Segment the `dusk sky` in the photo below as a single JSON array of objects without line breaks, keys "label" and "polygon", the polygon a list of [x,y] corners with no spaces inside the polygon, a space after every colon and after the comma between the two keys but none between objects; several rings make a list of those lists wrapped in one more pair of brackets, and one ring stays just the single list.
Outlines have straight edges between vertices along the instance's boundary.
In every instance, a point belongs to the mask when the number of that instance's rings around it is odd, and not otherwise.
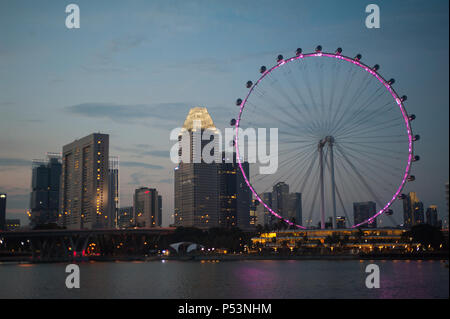
[{"label": "dusk sky", "polygon": [[[395,89],[401,95],[407,95],[406,109],[418,117],[413,123],[414,133],[422,135],[415,152],[422,158],[412,170],[418,181],[407,185],[405,192],[416,191],[425,206],[436,204],[442,217],[447,215],[444,186],[449,178],[449,18],[449,2],[445,0],[419,1],[364,1],[358,0],[334,1],[270,1],[260,0],[158,1],[24,1],[0,0],[0,192],[8,193],[7,218],[21,218],[26,225],[31,179],[31,160],[45,157],[46,152],[62,152],[62,146],[94,132],[110,134],[110,155],[120,156],[120,206],[131,205],[134,188],[141,186],[156,187],[163,197],[163,226],[170,224],[173,207],[173,164],[169,157],[170,142],[169,133],[173,128],[181,126],[190,108],[197,106],[207,107],[218,128],[224,128],[239,111],[233,102],[246,93],[245,81],[257,79],[260,65],[272,66],[278,53],[291,57],[299,46],[309,53],[319,44],[328,52],[340,47],[351,57],[361,52],[364,63],[381,65],[380,72],[387,78],[396,78]],[[78,3],[81,13],[81,29],[67,29],[65,7],[70,3]],[[367,29],[365,7],[371,3],[379,4],[381,14],[381,29]]]}]

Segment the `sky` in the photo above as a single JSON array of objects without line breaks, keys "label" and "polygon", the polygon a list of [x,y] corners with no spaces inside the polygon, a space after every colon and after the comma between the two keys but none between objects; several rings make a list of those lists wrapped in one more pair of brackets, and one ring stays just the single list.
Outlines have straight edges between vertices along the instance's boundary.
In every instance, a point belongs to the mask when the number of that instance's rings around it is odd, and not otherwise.
[{"label": "sky", "polygon": [[[225,127],[238,113],[234,101],[246,93],[245,81],[257,79],[260,65],[273,65],[278,54],[292,57],[299,46],[309,53],[320,43],[327,52],[341,46],[349,56],[362,53],[364,63],[381,65],[381,72],[386,78],[395,77],[397,93],[408,96],[407,111],[417,115],[413,130],[422,137],[415,152],[422,157],[413,172],[418,181],[407,185],[405,192],[415,191],[426,206],[436,204],[442,216],[447,215],[444,187],[449,178],[449,50],[449,2],[444,0],[410,1],[319,0],[315,1],[218,0],[90,1],[44,1],[0,0],[0,192],[8,193],[7,218],[20,218],[26,225],[31,179],[31,160],[45,157],[46,152],[62,152],[62,146],[94,132],[110,134],[110,154],[120,157],[120,206],[131,205],[133,190],[140,186],[156,187],[163,197],[163,225],[171,224],[173,207],[173,164],[169,158],[169,149],[175,143],[168,139],[171,129],[181,126],[190,108],[197,106],[207,107],[217,127]],[[72,2],[80,7],[81,25],[80,29],[67,29],[65,7]],[[365,7],[374,2],[380,7],[381,25],[380,29],[367,29]]]}]

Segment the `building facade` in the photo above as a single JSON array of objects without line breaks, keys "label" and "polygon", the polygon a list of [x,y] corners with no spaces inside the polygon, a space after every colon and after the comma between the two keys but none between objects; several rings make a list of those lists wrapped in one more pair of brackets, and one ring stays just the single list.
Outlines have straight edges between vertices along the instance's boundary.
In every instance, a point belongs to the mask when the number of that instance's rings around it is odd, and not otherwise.
[{"label": "building facade", "polygon": [[109,134],[94,133],[64,146],[62,154],[62,169],[60,195],[60,211],[58,217],[58,224],[69,229],[78,229],[109,228],[111,223],[110,221],[112,217],[109,204]]},{"label": "building facade", "polygon": [[21,225],[21,223],[20,219],[6,219],[6,230],[8,231],[12,231],[20,229]]},{"label": "building facade", "polygon": [[133,206],[129,206],[127,207],[122,207],[118,209],[118,220],[117,224],[119,229],[129,228],[135,225],[134,218],[134,213]]},{"label": "building facade", "polygon": [[[239,166],[236,160],[236,153],[226,155],[224,151],[222,154],[222,161],[218,165],[218,171],[220,183],[220,192],[219,196],[220,204],[220,212],[219,223],[220,227],[230,228],[235,227],[246,230],[252,227],[250,221],[250,209],[252,205],[252,197],[250,189],[247,186]],[[245,161],[242,165],[246,175],[249,176],[249,163]]]},{"label": "building facade", "polygon": [[[361,223],[365,221],[371,217],[376,214],[376,203],[371,201],[367,201],[369,202],[359,202],[353,203],[354,220],[354,224],[356,225]],[[371,223],[364,226],[365,227],[371,228],[375,228],[377,227],[377,223],[376,219]]]},{"label": "building facade", "polygon": [[436,205],[431,205],[427,208],[426,215],[426,223],[432,226],[437,227],[439,226],[438,214],[437,207]]},{"label": "building facade", "polygon": [[140,228],[161,227],[161,213],[160,204],[162,200],[158,194],[157,190],[153,188],[142,187],[135,190],[134,199],[134,206],[133,206],[135,226]]},{"label": "building facade", "polygon": [[289,206],[289,185],[283,182],[280,182],[273,186],[272,197],[272,207],[271,205],[272,210],[285,219],[289,218],[288,214]]},{"label": "building facade", "polygon": [[0,231],[2,231],[6,229],[6,206],[7,194],[3,193],[0,193]]},{"label": "building facade", "polygon": [[109,197],[108,201],[109,205],[109,209],[108,210],[111,216],[110,220],[109,218],[111,228],[118,228],[118,221],[119,199],[119,161],[118,157],[110,157],[109,162],[109,185],[108,190]]},{"label": "building facade", "polygon": [[[197,107],[190,110],[179,136],[179,151],[180,163],[175,169],[174,173],[175,177],[174,190],[174,222],[175,226],[206,228],[216,227],[220,227],[220,203],[219,196],[220,180],[218,172],[219,168],[217,164],[220,160],[221,154],[214,152],[215,161],[211,162],[206,162],[202,154],[204,149],[209,143],[217,141],[215,137],[216,128],[206,108]],[[203,140],[200,136],[208,132],[212,138],[208,140]]]},{"label": "building facade", "polygon": [[409,228],[416,225],[425,223],[424,208],[423,203],[419,199],[415,192],[410,192],[403,200],[404,225],[405,227]]},{"label": "building facade", "polygon": [[32,165],[32,178],[30,200],[30,226],[33,227],[57,222],[59,209],[60,182],[62,167],[60,154],[48,154],[47,160],[33,160]]}]

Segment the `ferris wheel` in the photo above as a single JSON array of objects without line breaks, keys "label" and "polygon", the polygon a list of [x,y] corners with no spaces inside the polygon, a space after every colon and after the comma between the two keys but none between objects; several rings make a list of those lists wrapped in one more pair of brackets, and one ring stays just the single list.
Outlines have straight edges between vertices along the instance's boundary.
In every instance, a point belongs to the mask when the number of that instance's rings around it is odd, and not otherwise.
[{"label": "ferris wheel", "polygon": [[[239,166],[245,181],[259,204],[276,219],[298,228],[325,227],[328,221],[336,229],[337,217],[343,217],[347,226],[358,227],[374,223],[378,217],[394,219],[392,206],[396,199],[403,198],[402,190],[407,182],[416,180],[411,173],[411,164],[421,158],[414,154],[414,143],[420,139],[420,135],[413,135],[411,124],[416,115],[406,113],[405,104],[407,96],[399,96],[394,89],[395,79],[386,80],[379,74],[380,65],[369,66],[362,62],[360,53],[353,58],[343,55],[341,47],[333,53],[323,52],[322,47],[318,46],[313,53],[304,53],[299,47],[293,57],[286,59],[281,55],[277,56],[276,64],[271,67],[261,66],[259,79],[255,82],[249,81],[245,84],[249,91],[245,98],[236,100],[239,111],[238,117],[229,123],[235,127],[235,147]],[[278,132],[278,168],[274,174],[261,174],[259,168],[264,165],[256,162],[250,165],[250,173],[242,167],[249,158],[239,134],[249,128],[276,128]],[[266,194],[272,192],[279,182],[288,187],[289,193],[301,194],[301,220],[296,220],[273,203]],[[353,219],[355,206],[361,203],[371,203],[371,209],[363,220]]]}]

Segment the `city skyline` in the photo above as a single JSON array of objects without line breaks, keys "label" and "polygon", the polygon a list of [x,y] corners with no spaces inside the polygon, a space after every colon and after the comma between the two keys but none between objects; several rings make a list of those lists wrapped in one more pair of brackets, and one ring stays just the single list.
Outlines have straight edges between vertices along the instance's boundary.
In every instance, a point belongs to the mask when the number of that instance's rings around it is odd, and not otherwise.
[{"label": "city skyline", "polygon": [[[111,154],[120,156],[121,180],[121,206],[130,205],[132,191],[141,185],[160,189],[164,198],[173,198],[173,165],[169,158],[169,131],[180,125],[187,111],[194,106],[207,106],[218,127],[225,127],[238,111],[232,102],[245,91],[244,80],[257,78],[259,65],[273,65],[277,54],[293,55],[296,47],[301,46],[311,52],[318,43],[331,50],[341,45],[345,51],[361,52],[365,60],[380,64],[384,72],[395,77],[397,90],[408,95],[408,111],[416,114],[415,131],[423,137],[416,150],[422,159],[414,171],[417,181],[405,189],[405,193],[415,190],[426,206],[436,205],[441,219],[446,213],[444,184],[448,181],[448,88],[448,42],[440,42],[443,37],[448,38],[448,3],[440,3],[432,8],[417,2],[380,2],[384,23],[380,30],[368,30],[363,27],[364,5],[355,2],[344,5],[332,4],[309,4],[289,2],[301,14],[287,22],[282,19],[265,24],[274,4],[263,2],[255,9],[252,5],[233,2],[210,5],[200,2],[180,3],[181,9],[174,10],[162,4],[135,3],[128,12],[134,21],[113,4],[101,14],[100,5],[79,1],[83,19],[81,30],[72,33],[63,28],[64,5],[46,8],[46,4],[1,4],[2,28],[0,35],[6,45],[0,47],[0,67],[7,76],[0,78],[0,87],[5,88],[0,104],[1,112],[0,192],[8,194],[7,219],[19,217],[25,222],[31,188],[31,159],[42,155],[42,150],[57,151],[69,142],[93,132],[103,131],[111,136]],[[169,200],[164,204],[163,225],[170,224],[174,204]],[[231,39],[227,33],[242,32],[242,40]],[[290,15],[288,9],[279,8],[275,16]],[[49,22],[31,27],[24,21],[45,21]],[[177,26],[164,24],[166,19],[181,21]],[[265,29],[264,36],[250,36],[257,30]],[[278,36],[278,30],[288,30],[282,40]],[[396,50],[397,39],[402,39],[402,50]],[[390,18],[398,15],[395,26],[390,26]],[[333,30],[329,27],[337,25],[343,17],[346,22]],[[311,19],[320,12],[325,19]],[[112,32],[99,32],[100,36],[94,34],[111,27]],[[158,49],[161,43],[165,43],[164,49]],[[427,67],[420,62],[427,59]]]}]

